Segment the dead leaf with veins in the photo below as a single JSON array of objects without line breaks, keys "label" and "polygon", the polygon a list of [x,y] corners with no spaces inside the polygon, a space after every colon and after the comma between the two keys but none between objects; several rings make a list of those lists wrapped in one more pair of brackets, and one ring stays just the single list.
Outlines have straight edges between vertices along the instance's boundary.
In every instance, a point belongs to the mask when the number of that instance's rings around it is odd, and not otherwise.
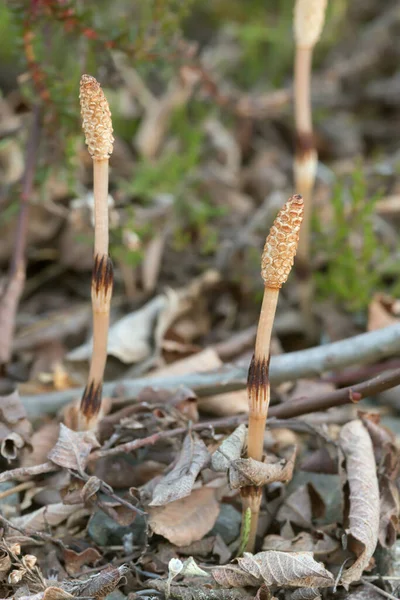
[{"label": "dead leaf with veins", "polygon": [[100,446],[93,432],[89,431],[79,432],[73,431],[61,423],[58,440],[48,455],[48,459],[61,467],[69,469],[73,469],[81,473],[85,470],[91,450]]},{"label": "dead leaf with veins", "polygon": [[21,449],[28,444],[30,448],[30,439],[32,432],[32,428],[30,422],[28,421],[26,411],[21,401],[18,391],[16,390],[10,394],[0,396],[0,452],[3,457],[10,461],[14,460],[19,456]]},{"label": "dead leaf with veins", "polygon": [[220,508],[214,488],[205,487],[194,490],[189,496],[160,507],[149,507],[148,511],[149,517],[149,525],[154,532],[164,537],[177,546],[186,546],[201,539],[212,529],[218,516]]},{"label": "dead leaf with veins", "polygon": [[355,554],[357,558],[353,565],[344,572],[341,579],[341,583],[346,586],[359,580],[364,570],[368,565],[375,551],[378,542],[380,507],[379,488],[372,442],[368,432],[360,420],[356,420],[348,423],[342,427],[339,440],[341,455],[340,467],[345,496],[345,510],[344,521],[348,538],[348,546]]},{"label": "dead leaf with veins", "polygon": [[232,489],[238,489],[250,485],[260,487],[278,481],[286,483],[292,479],[295,462],[296,452],[296,446],[292,451],[288,459],[284,458],[279,459],[275,462],[263,462],[257,461],[251,458],[240,458],[232,462],[229,471],[229,482]]},{"label": "dead leaf with veins", "polygon": [[266,551],[253,555],[245,552],[243,558],[238,558],[238,565],[228,565],[212,569],[212,574],[217,583],[224,587],[237,587],[254,586],[264,582],[267,586],[294,587],[328,587],[334,585],[334,576],[326,570],[323,564],[315,561],[309,552],[297,552],[291,553],[275,551]]},{"label": "dead leaf with veins", "polygon": [[201,469],[209,462],[210,456],[206,446],[199,436],[195,432],[187,434],[184,440],[179,458],[174,468],[159,481],[153,491],[153,496],[149,506],[161,506],[189,496],[192,490],[195,481]]},{"label": "dead leaf with veins", "polygon": [[318,560],[325,561],[341,547],[339,541],[331,537],[322,531],[315,531],[314,533],[302,532],[298,534],[295,538],[287,539],[279,535],[272,534],[265,537],[262,548],[264,550],[278,550],[284,552],[312,552],[313,556]]}]

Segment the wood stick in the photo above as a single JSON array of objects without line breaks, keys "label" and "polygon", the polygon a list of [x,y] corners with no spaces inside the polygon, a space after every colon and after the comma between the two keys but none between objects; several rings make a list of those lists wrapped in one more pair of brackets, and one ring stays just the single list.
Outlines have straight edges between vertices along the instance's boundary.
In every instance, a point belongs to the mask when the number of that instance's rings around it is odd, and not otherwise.
[{"label": "wood stick", "polygon": [[[351,366],[378,362],[383,359],[395,356],[400,353],[400,322],[387,327],[321,346],[271,357],[269,374],[271,383],[276,385],[286,381],[293,381],[303,377],[314,377],[329,371],[334,371]],[[182,386],[189,387],[201,397],[246,388],[247,368],[231,365],[224,365],[224,367],[209,372],[163,377],[150,376],[134,379],[118,380],[104,384],[104,394],[110,397],[125,397],[128,402],[137,397],[145,387],[174,390]],[[72,388],[68,390],[35,395],[21,395],[22,402],[30,418],[36,418],[44,414],[54,414],[66,404],[82,394],[83,388]]]}]

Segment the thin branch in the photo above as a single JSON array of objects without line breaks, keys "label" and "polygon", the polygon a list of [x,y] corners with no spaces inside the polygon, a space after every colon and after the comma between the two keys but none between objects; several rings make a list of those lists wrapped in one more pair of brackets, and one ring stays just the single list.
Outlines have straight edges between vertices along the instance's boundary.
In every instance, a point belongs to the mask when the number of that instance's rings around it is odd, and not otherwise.
[{"label": "thin branch", "polygon": [[25,169],[22,181],[22,188],[17,226],[15,236],[15,244],[12,258],[10,264],[8,279],[1,298],[0,311],[0,327],[2,334],[0,346],[0,365],[5,365],[10,361],[17,309],[23,291],[25,280],[25,255],[28,225],[29,203],[32,193],[40,139],[41,108],[38,104],[33,111],[33,119],[26,150]]},{"label": "thin branch", "polygon": [[332,407],[335,407],[352,403],[357,403],[363,399],[377,394],[385,390],[390,389],[400,384],[400,369],[396,369],[380,374],[373,378],[358,384],[335,390],[326,394],[321,396],[299,398],[292,402],[286,402],[282,404],[270,407],[269,413],[270,417],[276,417],[282,419],[288,419],[313,412],[322,411]]},{"label": "thin branch", "polygon": [[[301,378],[317,376],[327,371],[333,371],[353,365],[371,363],[394,356],[400,352],[400,322],[388,327],[322,346],[272,357],[270,367],[270,376],[271,384],[276,384]],[[247,368],[227,365],[215,371],[178,376],[162,377],[148,377],[110,382],[105,384],[103,390],[104,395],[111,397],[124,396],[128,399],[133,399],[146,387],[173,390],[185,385],[202,397],[245,388],[247,379]],[[83,392],[82,387],[68,390],[39,395],[22,396],[22,402],[30,417],[37,417],[43,414],[54,414],[65,404],[77,398]]]}]

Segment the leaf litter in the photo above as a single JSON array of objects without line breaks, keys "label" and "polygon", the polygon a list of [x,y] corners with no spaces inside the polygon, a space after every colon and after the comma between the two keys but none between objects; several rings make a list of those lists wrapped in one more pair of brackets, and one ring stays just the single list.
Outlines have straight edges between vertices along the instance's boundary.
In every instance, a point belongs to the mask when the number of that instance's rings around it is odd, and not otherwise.
[{"label": "leaf litter", "polygon": [[[189,600],[281,599],[306,600],[328,596],[339,585],[338,598],[376,598],[377,593],[359,580],[365,576],[382,578],[376,584],[396,595],[388,558],[399,534],[399,468],[398,418],[386,405],[373,404],[392,429],[384,428],[377,414],[358,414],[356,404],[279,422],[269,419],[262,462],[246,458],[248,398],[243,386],[254,342],[259,275],[251,254],[264,243],[265,230],[286,192],[293,193],[288,133],[292,130],[289,88],[261,93],[259,85],[245,93],[234,76],[248,52],[239,22],[191,49],[190,66],[184,64],[162,92],[163,76],[156,81],[111,54],[123,82],[110,92],[138,123],[134,142],[116,136],[117,155],[110,172],[116,200],[110,210],[111,235],[122,252],[111,251],[117,277],[108,347],[107,380],[118,381],[113,398],[105,398],[109,411],[95,433],[74,431],[74,411],[79,400],[71,386],[84,384],[92,351],[90,337],[89,282],[92,259],[85,236],[92,237],[93,196],[85,190],[90,174],[83,158],[80,198],[72,201],[64,177],[55,172],[34,192],[52,196],[49,202],[32,201],[28,234],[30,267],[12,348],[9,341],[16,296],[22,293],[22,279],[8,287],[0,311],[5,333],[0,352],[10,358],[5,376],[21,382],[20,393],[38,396],[25,411],[17,392],[0,396],[0,526],[0,597],[31,600],[102,599],[119,588],[117,599],[168,597]],[[393,278],[397,255],[398,185],[396,178],[396,140],[383,118],[388,106],[398,114],[398,77],[382,79],[375,61],[396,65],[395,29],[399,19],[390,2],[379,7],[368,1],[365,7],[350,7],[345,19],[368,35],[354,36],[351,54],[345,44],[334,57],[323,58],[313,76],[313,104],[327,116],[315,126],[320,157],[316,190],[316,217],[325,227],[333,218],[331,182],[354,170],[354,158],[367,143],[369,151],[362,168],[368,179],[365,197],[383,182],[388,194],[369,215],[381,241],[392,240],[393,252],[378,269],[384,280]],[[366,274],[357,289],[367,289],[369,302],[355,317],[333,300],[317,308],[322,319],[317,335],[328,342],[362,330],[377,331],[400,321],[397,294],[375,292]],[[206,98],[212,109],[201,124],[201,156],[194,167],[179,175],[179,190],[147,190],[141,156],[151,157],[154,173],[168,157],[183,155],[172,112],[178,107],[194,116],[197,104]],[[23,171],[22,145],[12,128],[22,131],[21,110],[7,94],[0,100],[1,164],[2,181],[17,184]],[[306,398],[328,395],[343,385],[358,383],[359,367],[293,383],[286,382],[271,391],[271,403],[292,406]],[[278,353],[303,347],[304,323],[297,309],[298,292],[294,278],[280,302],[273,344]],[[256,553],[241,555],[240,489],[255,485],[263,487]],[[177,381],[175,390],[154,386],[129,394],[123,380],[147,374]],[[42,413],[56,413],[56,407],[39,408],[43,393],[65,389],[75,403],[52,420]],[[178,385],[180,375],[213,372],[213,383],[194,389]],[[3,264],[12,257],[15,230],[4,221],[0,253]],[[316,251],[312,268],[322,275],[331,268],[325,247]],[[56,256],[54,272],[41,267],[41,257]],[[341,279],[327,289],[330,295],[347,293]],[[363,236],[356,230],[348,235],[359,248],[370,230]],[[126,191],[119,180],[127,176],[134,181],[135,191]],[[229,360],[239,372],[239,380],[229,381]],[[353,209],[344,190],[346,219]],[[342,484],[342,505],[337,498],[339,470]],[[382,154],[381,140],[388,138],[388,157]],[[371,31],[378,30],[376,44],[371,44]],[[187,49],[180,48],[179,55],[185,63]],[[379,166],[369,157],[383,156]],[[379,361],[367,369],[383,369]],[[26,413],[40,417],[31,423]],[[367,53],[371,45],[378,59]],[[132,178],[132,151],[136,161]]]}]

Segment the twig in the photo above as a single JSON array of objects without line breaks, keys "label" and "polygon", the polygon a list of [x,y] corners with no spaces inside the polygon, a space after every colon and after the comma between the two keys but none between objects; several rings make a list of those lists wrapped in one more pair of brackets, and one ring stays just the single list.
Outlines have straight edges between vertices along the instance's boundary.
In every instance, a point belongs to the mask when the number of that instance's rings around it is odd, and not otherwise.
[{"label": "twig", "polygon": [[[134,512],[143,516],[147,514],[145,511],[143,511],[123,498],[115,494],[110,486],[100,479],[100,489],[104,494],[120,504],[128,508]],[[72,476],[87,482],[90,478],[88,475],[71,470],[69,470]]]},{"label": "twig", "polygon": [[38,475],[51,472],[58,470],[58,466],[49,461],[44,463],[30,467],[21,467],[7,471],[3,471],[0,475],[0,483],[14,479],[20,479],[26,477]]},{"label": "twig", "polygon": [[[272,357],[270,365],[270,380],[272,385],[301,378],[317,376],[325,372],[341,369],[352,365],[370,363],[394,356],[400,352],[400,323],[385,328],[322,346]],[[149,377],[109,382],[104,385],[104,394],[110,397],[122,396],[133,399],[146,387],[173,390],[185,385],[202,397],[234,390],[242,389],[246,386],[247,374],[245,367],[226,366],[215,371],[178,376],[162,377]],[[40,395],[22,396],[22,402],[30,417],[36,417],[45,413],[54,414],[64,405],[74,399],[82,393],[82,387],[68,390]]]},{"label": "twig", "polygon": [[22,184],[19,213],[15,237],[16,241],[10,266],[7,284],[1,298],[0,315],[1,340],[0,347],[0,365],[4,365],[9,362],[12,350],[12,341],[15,328],[15,321],[17,309],[23,290],[25,279],[25,254],[28,224],[29,204],[32,193],[40,139],[41,108],[38,104],[33,111],[33,120],[26,151],[25,168]]},{"label": "twig", "polygon": [[361,582],[368,587],[372,589],[379,594],[391,600],[398,600],[398,597],[394,596],[394,595],[387,592],[376,586],[372,583],[364,578],[361,578]]},{"label": "twig", "polygon": [[390,389],[400,384],[400,369],[396,369],[380,374],[373,378],[358,384],[335,390],[322,396],[299,398],[294,402],[286,402],[282,404],[271,407],[269,413],[272,416],[282,419],[292,418],[313,412],[325,410],[329,408],[343,405],[351,403],[357,403],[364,398],[375,395],[385,390]]},{"label": "twig", "polygon": [[[268,423],[268,427],[286,427],[290,425],[285,420],[313,412],[321,411],[333,407],[351,403],[393,387],[400,384],[400,369],[381,374],[371,379],[359,384],[337,390],[323,396],[302,399],[270,407],[269,412],[270,419]],[[154,444],[160,440],[187,433],[188,427],[187,426],[155,433],[150,436],[128,442],[112,448],[92,452],[89,460],[96,460],[102,457],[124,453],[129,453],[146,446]],[[0,474],[0,483],[7,481],[46,473],[58,470],[58,466],[49,461],[33,467],[26,467],[5,471]],[[248,416],[243,414],[196,423],[191,425],[191,430],[197,431],[209,429],[223,429],[235,427],[247,421]]]},{"label": "twig", "polygon": [[30,489],[36,485],[35,482],[31,481],[27,481],[19,484],[9,489],[3,490],[5,491],[0,492],[0,500],[10,496],[16,493]]},{"label": "twig", "polygon": [[34,532],[28,533],[22,528],[14,524],[4,516],[0,514],[0,523],[3,523],[4,526],[19,532],[22,535],[28,538],[38,538],[44,541],[49,541],[62,547],[63,548],[65,547],[62,541],[55,538],[49,534],[42,532]]}]

